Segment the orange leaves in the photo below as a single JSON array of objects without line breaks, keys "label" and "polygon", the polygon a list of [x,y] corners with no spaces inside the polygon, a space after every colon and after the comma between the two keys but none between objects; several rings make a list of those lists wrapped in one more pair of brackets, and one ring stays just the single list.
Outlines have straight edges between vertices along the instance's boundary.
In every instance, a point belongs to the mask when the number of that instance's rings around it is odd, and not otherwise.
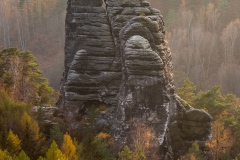
[{"label": "orange leaves", "polygon": [[230,150],[233,145],[235,141],[235,137],[233,136],[232,131],[231,129],[224,126],[224,123],[219,120],[217,120],[213,123],[212,128],[213,126],[213,136],[211,140],[207,142],[207,146],[212,150],[213,154],[213,156],[214,160],[216,160],[225,155]]},{"label": "orange leaves", "polygon": [[112,136],[110,134],[102,132],[101,132],[96,136],[103,139],[110,138]]},{"label": "orange leaves", "polygon": [[138,150],[140,146],[141,151],[146,155],[146,157],[153,159],[152,158],[157,155],[155,155],[156,153],[154,149],[156,149],[158,145],[158,141],[152,128],[143,123],[135,123],[132,130],[131,130],[129,134],[128,139],[131,145],[129,146],[134,150]]}]

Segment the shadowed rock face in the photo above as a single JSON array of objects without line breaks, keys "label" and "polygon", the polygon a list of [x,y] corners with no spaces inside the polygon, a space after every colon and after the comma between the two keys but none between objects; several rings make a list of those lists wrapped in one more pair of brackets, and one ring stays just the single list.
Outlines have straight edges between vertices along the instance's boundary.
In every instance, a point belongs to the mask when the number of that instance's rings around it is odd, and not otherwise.
[{"label": "shadowed rock face", "polygon": [[171,54],[168,44],[165,38],[165,28],[163,19],[159,11],[149,6],[149,3],[143,0],[105,0],[106,9],[102,7],[102,0],[69,0],[67,9],[66,24],[65,65],[65,69],[61,91],[62,95],[59,105],[63,118],[68,126],[68,130],[73,130],[79,127],[79,115],[85,113],[89,106],[102,105],[107,108],[107,112],[101,113],[98,117],[97,124],[101,125],[109,131],[119,143],[124,143],[127,134],[135,122],[139,122],[144,123],[154,128],[155,134],[159,143],[159,152],[167,159],[171,159],[176,158],[187,150],[191,143],[196,140],[203,141],[207,140],[211,132],[211,116],[204,111],[195,109],[190,106],[175,94],[175,88],[173,82],[173,76]]}]

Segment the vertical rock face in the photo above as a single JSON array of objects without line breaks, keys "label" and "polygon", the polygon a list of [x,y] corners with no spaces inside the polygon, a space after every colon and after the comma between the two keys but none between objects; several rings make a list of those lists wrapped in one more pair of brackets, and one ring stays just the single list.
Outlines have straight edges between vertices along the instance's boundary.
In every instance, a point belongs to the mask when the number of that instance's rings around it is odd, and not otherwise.
[{"label": "vertical rock face", "polygon": [[158,140],[160,153],[167,159],[172,159],[178,157],[195,140],[203,141],[207,140],[211,132],[211,116],[204,111],[195,109],[190,106],[175,94],[175,90],[173,82],[173,77],[171,53],[165,38],[165,28],[163,19],[159,11],[151,7],[148,2],[141,0],[105,0],[106,8],[102,7],[102,0],[69,0],[68,4],[66,20],[65,70],[63,79],[62,94],[60,109],[64,114],[65,120],[70,130],[78,127],[78,120],[79,114],[83,114],[87,110],[89,105],[100,104],[107,108],[107,112],[99,116],[97,123],[108,129],[118,143],[124,143],[126,136],[132,125],[136,122],[144,123],[154,128],[155,134]]},{"label": "vertical rock face", "polygon": [[117,104],[117,95],[119,88],[119,84],[121,80],[121,66],[116,62],[117,58],[114,41],[106,12],[102,6],[102,1],[98,0],[74,0],[69,1],[66,24],[65,67],[65,91],[65,106],[75,106],[84,101],[89,100],[95,100],[109,103],[110,104]]}]

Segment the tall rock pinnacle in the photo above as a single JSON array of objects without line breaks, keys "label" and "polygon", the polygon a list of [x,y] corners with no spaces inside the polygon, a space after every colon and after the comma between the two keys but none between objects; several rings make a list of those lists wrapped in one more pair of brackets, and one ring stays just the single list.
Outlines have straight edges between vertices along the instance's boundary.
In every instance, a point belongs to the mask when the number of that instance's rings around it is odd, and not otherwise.
[{"label": "tall rock pinnacle", "polygon": [[189,147],[194,140],[206,142],[211,132],[211,116],[203,110],[194,109],[183,100],[176,95],[173,80],[173,68],[170,50],[165,37],[165,27],[163,18],[159,11],[153,8],[144,0],[106,0],[103,2],[100,0],[69,0],[68,4],[66,20],[65,68],[61,91],[62,95],[59,106],[69,130],[73,130],[79,127],[79,116],[84,114],[88,107],[103,105],[107,110],[98,117],[97,123],[108,130],[115,139],[116,142],[125,143],[126,136],[134,123],[138,122],[143,123],[154,128],[154,133],[157,138],[159,150],[165,159],[173,159],[177,157]]}]

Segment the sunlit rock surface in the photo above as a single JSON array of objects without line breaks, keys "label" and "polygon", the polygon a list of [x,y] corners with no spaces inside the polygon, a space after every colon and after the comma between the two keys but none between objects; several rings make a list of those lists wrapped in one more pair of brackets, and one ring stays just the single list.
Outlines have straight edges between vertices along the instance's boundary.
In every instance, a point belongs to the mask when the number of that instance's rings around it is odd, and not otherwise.
[{"label": "sunlit rock surface", "polygon": [[[80,119],[90,108],[100,106],[107,109],[100,113],[97,119],[97,124],[103,128],[108,130],[119,144],[125,144],[127,133],[131,130],[131,126],[136,122],[144,123],[153,128],[159,144],[159,153],[166,159],[175,159],[180,155],[186,151],[193,141],[198,140],[203,142],[209,138],[211,131],[211,116],[203,110],[194,109],[175,94],[175,89],[173,81],[173,67],[171,57],[171,53],[165,37],[165,27],[163,19],[159,11],[151,7],[148,2],[141,0],[105,0],[104,3],[100,0],[69,0],[68,4],[66,20],[65,70],[62,82],[61,97],[58,102],[61,117],[64,121],[67,129],[70,131],[78,128]],[[103,3],[107,7],[102,7]]]}]

